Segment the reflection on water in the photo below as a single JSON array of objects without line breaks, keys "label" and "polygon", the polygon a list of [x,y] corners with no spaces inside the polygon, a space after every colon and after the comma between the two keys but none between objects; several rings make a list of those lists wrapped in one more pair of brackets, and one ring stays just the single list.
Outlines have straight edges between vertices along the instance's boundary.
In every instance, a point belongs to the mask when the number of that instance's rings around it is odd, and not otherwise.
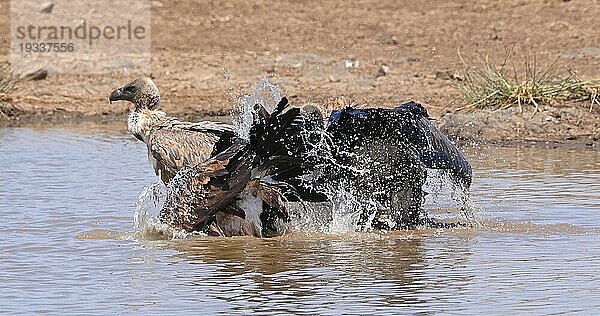
[{"label": "reflection on water", "polygon": [[600,227],[600,217],[598,213],[600,209],[600,151],[584,150],[539,149],[525,148],[518,150],[511,148],[490,149],[480,150],[486,154],[472,155],[476,169],[476,182],[474,200],[481,205],[486,205],[486,216],[491,216],[522,221],[531,221],[538,224],[551,224],[568,223],[581,226]]},{"label": "reflection on water", "polygon": [[[482,224],[482,228],[381,233],[306,234],[296,233],[272,239],[193,237],[180,241],[145,240],[133,231],[133,212],[138,194],[156,179],[146,160],[145,146],[125,133],[88,126],[91,132],[80,129],[0,129],[0,202],[0,312],[107,313],[236,313],[267,312],[319,314],[426,313],[533,313],[592,312],[600,308],[600,233],[600,152],[546,149],[484,148],[468,150],[475,172],[472,200],[481,209],[476,215]],[[442,194],[430,194],[427,208],[436,218],[461,218]]]},{"label": "reflection on water", "polygon": [[[414,304],[420,302],[420,295],[426,290],[422,285],[414,284],[414,276],[407,272],[423,265],[424,255],[420,240],[406,237],[390,239],[363,235],[355,236],[315,237],[298,235],[272,240],[263,240],[243,238],[233,243],[225,239],[214,240],[204,239],[180,243],[175,246],[179,253],[177,257],[204,265],[214,266],[217,274],[230,277],[222,280],[216,279],[207,282],[219,290],[206,294],[217,299],[227,300],[240,311],[244,311],[250,305],[258,309],[282,312],[300,310],[310,313],[321,313],[329,311],[364,313],[407,303]],[[201,275],[191,276],[198,285],[206,286],[207,280]],[[373,244],[385,247],[372,248]]]}]

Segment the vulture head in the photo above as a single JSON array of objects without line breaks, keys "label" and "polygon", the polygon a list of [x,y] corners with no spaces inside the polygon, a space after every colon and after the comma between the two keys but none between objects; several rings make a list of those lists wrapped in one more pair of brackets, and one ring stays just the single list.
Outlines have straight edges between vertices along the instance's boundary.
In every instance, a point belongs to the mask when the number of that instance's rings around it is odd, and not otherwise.
[{"label": "vulture head", "polygon": [[146,109],[153,110],[158,109],[160,104],[160,97],[159,90],[150,78],[146,77],[142,77],[126,85],[116,89],[112,92],[109,98],[110,102],[122,100],[132,102],[134,105],[136,110]]}]

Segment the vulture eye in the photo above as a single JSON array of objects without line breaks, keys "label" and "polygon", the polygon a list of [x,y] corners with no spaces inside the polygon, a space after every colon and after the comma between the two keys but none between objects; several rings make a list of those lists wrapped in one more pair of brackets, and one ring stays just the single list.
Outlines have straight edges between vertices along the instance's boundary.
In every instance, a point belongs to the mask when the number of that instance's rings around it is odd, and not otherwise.
[{"label": "vulture eye", "polygon": [[124,88],[124,91],[127,93],[133,93],[135,90],[135,86],[128,86]]}]

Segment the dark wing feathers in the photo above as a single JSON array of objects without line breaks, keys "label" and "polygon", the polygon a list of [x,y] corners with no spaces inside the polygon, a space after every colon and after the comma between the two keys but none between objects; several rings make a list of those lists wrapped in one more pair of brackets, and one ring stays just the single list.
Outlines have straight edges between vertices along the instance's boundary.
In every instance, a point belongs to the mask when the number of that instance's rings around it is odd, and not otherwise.
[{"label": "dark wing feathers", "polygon": [[471,167],[463,153],[459,150],[453,142],[433,124],[426,109],[420,104],[410,100],[393,110],[398,111],[403,111],[411,113],[416,126],[415,129],[424,135],[427,141],[428,146],[421,148],[420,159],[428,168],[439,169],[444,169],[450,171],[451,179],[456,183],[461,184],[467,189],[469,188],[472,180],[472,171]]},{"label": "dark wing feathers", "polygon": [[421,160],[427,167],[437,169],[444,169],[449,170],[453,181],[460,183],[467,189],[470,187],[472,179],[472,169],[465,156],[456,146],[456,145],[452,142],[427,118],[421,117],[416,120],[418,127],[425,135],[429,143],[429,149],[425,150],[421,152]]},{"label": "dark wing feathers", "polygon": [[323,202],[328,198],[323,194],[316,191],[302,180],[302,176],[310,173],[315,164],[308,161],[306,155],[308,151],[304,137],[304,132],[306,131],[305,120],[299,108],[295,107],[290,107],[286,98],[282,98],[277,107],[271,114],[263,114],[268,112],[261,110],[259,104],[257,110],[258,118],[250,133],[250,141],[261,161],[261,166],[255,170],[266,176],[270,177],[274,180],[287,182],[296,191],[287,198],[293,201],[298,201],[298,197],[306,201]]},{"label": "dark wing feathers", "polygon": [[201,231],[206,229],[215,214],[219,211],[227,211],[228,207],[236,198],[250,179],[250,172],[252,165],[252,155],[248,155],[246,142],[238,138],[235,143],[223,152],[199,165],[192,168],[181,170],[168,185],[169,192],[164,205],[159,214],[161,220],[173,227],[190,231],[197,230]]},{"label": "dark wing feathers", "polygon": [[282,98],[274,112],[269,115],[262,105],[256,104],[258,116],[250,132],[250,143],[255,149],[259,157],[264,159],[279,155],[293,155],[293,153],[303,149],[301,139],[301,134],[304,129],[304,119],[300,112],[299,108],[288,106],[287,98]]},{"label": "dark wing feathers", "polygon": [[419,155],[421,162],[428,168],[444,169],[449,170],[453,181],[461,184],[467,189],[471,183],[471,167],[463,154],[432,122],[426,110],[421,104],[412,101],[403,104],[393,109],[369,108],[365,109],[354,109],[349,107],[344,109],[332,112],[327,128],[334,136],[342,138],[342,142],[350,149],[357,143],[367,142],[377,140],[384,140],[392,144],[404,145],[409,143]]}]

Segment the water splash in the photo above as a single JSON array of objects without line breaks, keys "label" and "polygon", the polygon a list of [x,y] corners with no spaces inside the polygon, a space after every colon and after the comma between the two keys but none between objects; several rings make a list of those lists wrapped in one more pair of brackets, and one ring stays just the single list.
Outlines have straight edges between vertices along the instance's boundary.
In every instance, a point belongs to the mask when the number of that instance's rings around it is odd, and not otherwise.
[{"label": "water splash", "polygon": [[[324,225],[322,219],[311,227],[306,220],[302,221],[302,228],[318,228],[321,232],[332,233],[370,230],[376,218],[376,226],[393,227],[398,223],[396,216],[411,218],[413,210],[410,202],[396,200],[397,195],[392,195],[392,199],[383,206],[377,196],[389,194],[385,187],[364,187],[365,182],[357,179],[366,177],[375,183],[386,183],[387,173],[377,171],[385,162],[369,153],[351,152],[340,151],[331,140],[328,132],[318,131],[313,131],[305,136],[305,141],[310,144],[310,149],[303,159],[320,162],[316,164],[315,172],[305,177],[305,183],[316,191],[324,193],[331,202],[329,206],[329,212],[311,210],[308,215],[312,221],[319,215],[328,219],[328,223]],[[464,223],[471,227],[480,225],[474,215],[478,208],[470,199],[467,191],[449,177],[448,171],[428,169],[424,190],[429,193],[424,199],[428,204],[448,208],[457,208],[463,213]],[[419,218],[426,219],[429,215],[422,204],[423,209]],[[342,175],[334,180],[330,177],[321,175],[328,173]],[[340,155],[346,157],[345,162],[341,163],[339,159],[335,159],[334,155]],[[409,178],[413,175],[411,170],[402,173]],[[409,199],[411,195],[405,196],[401,194],[399,199]],[[418,176],[413,180],[406,181],[420,181]],[[322,179],[326,179],[327,183],[322,183]]]},{"label": "water splash", "polygon": [[337,190],[333,190],[330,198],[332,201],[332,216],[329,228],[328,233],[341,233],[369,229],[377,210],[377,205],[376,201],[356,192],[356,188],[345,184],[340,184]]},{"label": "water splash", "polygon": [[240,138],[249,139],[249,134],[253,121],[254,116],[256,112],[254,108],[256,104],[262,104],[269,113],[273,111],[282,97],[277,86],[269,82],[268,78],[265,76],[256,84],[252,93],[248,95],[244,95],[239,98],[237,108],[232,114],[233,120],[233,124],[236,129],[236,133]]},{"label": "water splash", "polygon": [[332,208],[329,202],[305,204],[294,202],[287,204],[290,215],[290,230],[298,232],[313,232],[324,233],[328,231],[331,221],[331,212]]},{"label": "water splash", "polygon": [[[358,229],[359,218],[363,211],[365,205],[369,205],[369,201],[364,201],[355,194],[340,188],[341,183],[334,183],[323,185],[316,184],[314,180],[318,178],[323,168],[330,168],[334,158],[330,155],[333,151],[327,134],[321,131],[315,131],[304,137],[312,145],[306,159],[317,157],[317,160],[324,162],[313,175],[308,175],[304,181],[320,191],[324,191],[333,203],[322,203],[314,205],[290,205],[289,208],[293,210],[291,215],[293,219],[293,228],[302,231],[341,232],[354,231]],[[262,104],[268,112],[272,112],[282,97],[277,85],[270,83],[266,75],[256,84],[252,93],[239,98],[237,112],[233,114],[237,135],[248,140],[255,113],[255,104]],[[356,174],[361,170],[354,170]]]},{"label": "water splash", "polygon": [[156,216],[164,204],[167,192],[166,186],[160,181],[159,181],[149,186],[144,188],[137,200],[134,213],[134,228],[139,231],[144,229]]},{"label": "water splash", "polygon": [[461,204],[461,213],[467,225],[471,227],[481,228],[483,225],[477,218],[475,215],[482,212],[482,208],[470,199],[470,195],[469,192],[463,192],[458,198]]},{"label": "water splash", "polygon": [[[370,163],[357,163],[353,165],[345,165],[338,162],[334,156],[338,150],[331,139],[329,134],[322,130],[305,132],[304,139],[309,149],[303,159],[310,161],[315,165],[314,171],[303,178],[303,183],[316,191],[324,193],[329,201],[325,210],[321,204],[318,208],[308,207],[307,218],[302,221],[304,229],[317,230],[324,233],[341,233],[357,231],[369,227],[376,209],[376,202],[362,192],[351,179],[365,174]],[[334,181],[326,175],[333,173],[345,175]],[[353,156],[352,152],[344,154],[348,156]],[[355,161],[365,162],[359,159]]]},{"label": "water splash", "polygon": [[481,225],[476,216],[482,209],[471,200],[469,191],[464,189],[461,185],[454,182],[445,170],[433,169],[427,169],[427,178],[423,189],[427,194],[424,206],[425,209],[441,209],[450,210],[457,209],[462,217],[463,223],[470,227],[480,227]]},{"label": "water splash", "polygon": [[[352,162],[341,165],[334,156],[341,152],[335,146],[328,133],[322,130],[315,131],[306,131],[304,137],[309,149],[306,155],[302,158],[316,165],[314,172],[304,177],[303,182],[319,192],[323,192],[328,198],[329,202],[315,204],[311,203],[289,205],[292,230],[307,232],[337,233],[370,230],[375,218],[380,211],[393,210],[396,205],[392,202],[382,206],[374,196],[380,193],[363,188],[355,179],[369,175],[370,171],[382,162],[367,155],[348,152],[341,153]],[[162,207],[169,191],[160,181],[144,189],[137,202],[134,218],[134,227],[146,238],[154,238],[158,236],[168,236],[175,239],[186,238],[191,234],[181,231],[174,231],[158,220],[156,216]],[[247,139],[256,114],[255,105],[260,103],[271,113],[281,98],[278,86],[270,83],[267,77],[263,77],[255,86],[252,93],[239,97],[233,121],[238,136]],[[441,172],[429,169],[425,189],[429,194],[425,201],[434,200],[436,204],[443,204],[443,192],[451,192],[448,200],[458,204],[464,218],[470,226],[480,225],[473,213],[478,209],[470,200],[468,194],[456,187],[451,186],[452,181]],[[334,181],[324,175],[333,173],[343,175]],[[256,209],[262,209],[259,204]],[[383,192],[386,188],[380,188]]]},{"label": "water splash", "polygon": [[136,231],[137,237],[148,240],[179,239],[187,238],[189,234],[183,231],[177,231],[159,220],[157,216],[164,204],[168,193],[168,189],[161,180],[144,188],[140,194],[136,203],[134,214],[134,221],[133,225]]}]

